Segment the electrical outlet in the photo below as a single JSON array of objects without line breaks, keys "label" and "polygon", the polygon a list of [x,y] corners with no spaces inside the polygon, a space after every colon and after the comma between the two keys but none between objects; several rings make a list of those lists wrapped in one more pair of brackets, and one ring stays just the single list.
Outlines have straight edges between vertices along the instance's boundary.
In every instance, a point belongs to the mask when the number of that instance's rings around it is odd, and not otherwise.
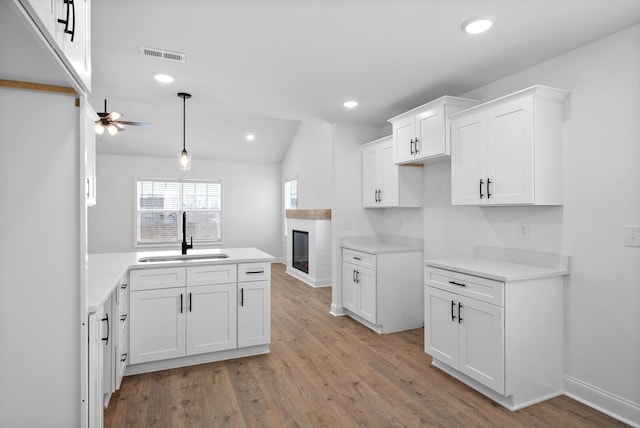
[{"label": "electrical outlet", "polygon": [[640,247],[640,226],[624,226],[624,230],[625,246],[632,247]]},{"label": "electrical outlet", "polygon": [[519,234],[519,238],[522,239],[529,239],[529,224],[527,223],[520,223],[518,226]]}]

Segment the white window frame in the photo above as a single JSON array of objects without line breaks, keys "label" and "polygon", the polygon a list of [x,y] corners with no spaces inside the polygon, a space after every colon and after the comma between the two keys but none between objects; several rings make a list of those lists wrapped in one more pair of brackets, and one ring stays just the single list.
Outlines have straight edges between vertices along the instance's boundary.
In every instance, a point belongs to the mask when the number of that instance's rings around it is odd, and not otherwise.
[{"label": "white window frame", "polygon": [[[220,238],[216,240],[196,240],[195,237],[193,243],[194,247],[204,246],[223,245],[224,229],[224,198],[223,181],[220,179],[195,179],[144,177],[135,177],[134,182],[134,233],[133,240],[134,248],[151,248],[174,247],[181,244],[182,238],[182,224],[181,217],[178,221],[178,241],[172,242],[142,243],[138,241],[139,231],[140,223],[139,225],[138,194],[138,182],[143,181],[170,182],[180,184],[180,208],[183,204],[182,193],[182,183],[211,183],[220,185],[220,201],[219,220],[219,234]],[[176,210],[181,214],[183,209]],[[191,241],[188,235],[186,240]]]},{"label": "white window frame", "polygon": [[[299,193],[298,182],[298,176],[296,176],[285,178],[283,186],[283,204],[284,220],[283,218],[284,226],[284,236],[286,241],[287,235],[287,231],[288,225],[287,227],[286,209],[298,209],[299,197],[298,198]],[[287,184],[296,181],[296,208],[287,208]]]}]

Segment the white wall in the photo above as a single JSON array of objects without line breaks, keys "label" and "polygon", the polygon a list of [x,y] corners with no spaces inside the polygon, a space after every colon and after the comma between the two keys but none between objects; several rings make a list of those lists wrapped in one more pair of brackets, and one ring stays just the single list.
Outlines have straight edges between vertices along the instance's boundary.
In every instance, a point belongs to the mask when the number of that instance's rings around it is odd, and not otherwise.
[{"label": "white wall", "polygon": [[[462,96],[488,100],[537,83],[571,90],[571,95],[565,103],[564,146],[565,202],[563,207],[450,207],[450,162],[434,164],[424,170],[424,240],[425,258],[472,254],[475,245],[489,245],[563,253],[571,256],[571,275],[566,279],[565,320],[565,386],[569,392],[629,421],[640,422],[640,248],[624,247],[623,224],[640,224],[640,25],[626,30],[469,93]],[[525,240],[518,238],[518,225],[521,221],[530,225],[530,238]]]},{"label": "white wall", "polygon": [[64,95],[0,88],[0,146],[5,156],[0,157],[0,199],[2,205],[0,216],[0,425],[8,427],[80,427],[80,387],[81,383],[80,324],[80,263],[81,187],[78,125],[79,109],[75,107],[74,98]]},{"label": "white wall", "polygon": [[[298,199],[298,209],[328,209],[333,207],[332,182],[332,144],[331,125],[327,123],[315,122],[301,122],[281,163],[281,188],[284,189],[284,180],[297,177]],[[281,199],[281,222],[282,226],[281,243],[281,252],[284,263],[286,261],[287,247],[287,240],[284,227],[284,199]]]},{"label": "white wall", "polygon": [[324,209],[329,208],[333,200],[331,184],[331,164],[332,160],[331,133],[331,125],[327,123],[313,122],[301,122],[293,138],[289,148],[282,161],[282,183],[286,178],[298,177],[298,209]]},{"label": "white wall", "polygon": [[203,160],[194,157],[190,171],[178,171],[177,159],[107,155],[97,155],[97,205],[89,208],[89,253],[108,252],[140,251],[134,247],[135,231],[135,177],[156,178],[222,179],[223,188],[223,246],[228,248],[235,247],[256,247],[276,257],[280,257],[280,228],[281,202],[280,165],[275,163],[239,162]]},{"label": "white wall", "polygon": [[332,161],[333,167],[332,171],[334,203],[332,209],[332,287],[332,312],[336,313],[342,305],[342,271],[340,238],[344,236],[375,235],[383,232],[383,209],[362,209],[362,157],[359,145],[381,137],[381,127],[341,123],[333,124],[332,133],[332,144],[333,150]]}]

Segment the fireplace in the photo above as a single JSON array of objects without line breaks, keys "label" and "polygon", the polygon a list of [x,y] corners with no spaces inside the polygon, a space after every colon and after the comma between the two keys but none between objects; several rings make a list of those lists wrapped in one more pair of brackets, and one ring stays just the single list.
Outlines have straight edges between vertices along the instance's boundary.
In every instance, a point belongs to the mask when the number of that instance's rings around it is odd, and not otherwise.
[{"label": "fireplace", "polygon": [[293,230],[292,233],[293,238],[292,241],[292,261],[293,267],[305,273],[309,274],[309,236],[308,232],[299,230]]},{"label": "fireplace", "polygon": [[323,209],[311,210],[298,209],[300,210],[286,210],[287,225],[286,244],[286,272],[313,287],[331,286],[331,264],[332,260],[331,251],[331,211]]}]

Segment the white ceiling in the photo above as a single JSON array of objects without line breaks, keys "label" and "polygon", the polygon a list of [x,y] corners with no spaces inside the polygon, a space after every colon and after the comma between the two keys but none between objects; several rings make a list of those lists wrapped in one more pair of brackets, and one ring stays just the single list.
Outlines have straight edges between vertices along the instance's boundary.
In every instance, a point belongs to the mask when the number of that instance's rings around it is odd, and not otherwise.
[{"label": "white ceiling", "polygon": [[[182,100],[175,95],[183,90],[193,96],[187,103],[186,143],[195,163],[198,158],[233,160],[281,161],[300,121],[353,122],[384,126],[388,118],[445,94],[459,95],[640,22],[640,0],[190,0],[92,0],[92,33],[93,88],[90,100],[98,112],[103,110],[103,99],[109,99],[109,109],[125,114],[123,120],[153,122],[152,129],[132,127],[114,137],[101,137],[98,152],[158,156],[175,156],[182,146]],[[466,18],[479,15],[492,15],[497,19],[493,29],[484,35],[466,35],[459,27]],[[139,55],[139,46],[186,53],[186,63],[173,63]],[[153,72],[165,72],[174,76],[176,81],[165,86],[152,80]],[[356,111],[346,111],[341,105],[346,98],[356,98],[361,104]],[[248,131],[257,135],[253,144],[243,140]]]}]

